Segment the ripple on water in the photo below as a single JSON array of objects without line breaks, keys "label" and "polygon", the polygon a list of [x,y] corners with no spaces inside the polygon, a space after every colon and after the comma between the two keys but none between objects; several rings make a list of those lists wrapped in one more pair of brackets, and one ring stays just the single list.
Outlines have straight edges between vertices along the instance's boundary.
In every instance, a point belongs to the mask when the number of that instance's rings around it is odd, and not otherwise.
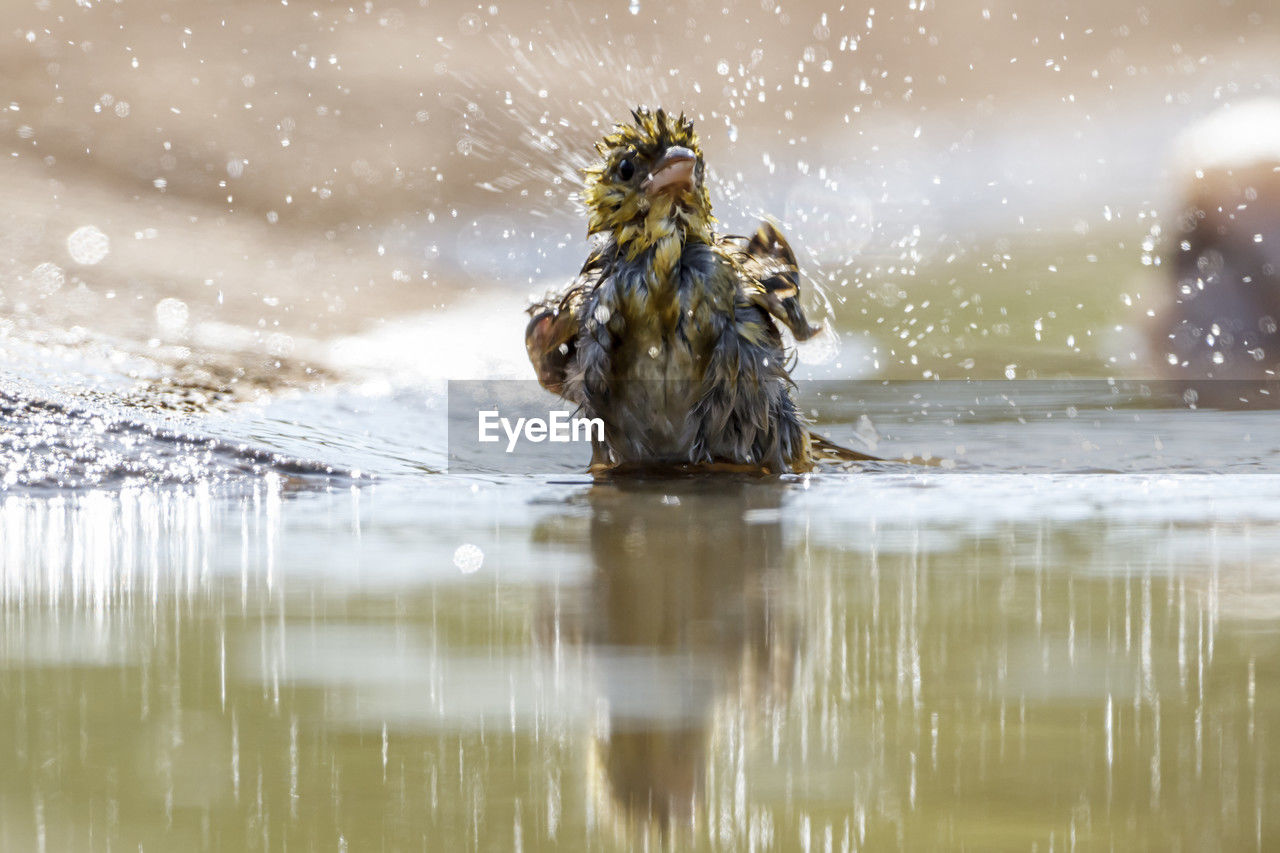
[{"label": "ripple on water", "polygon": [[146,484],[232,483],[259,479],[271,474],[287,477],[293,487],[319,486],[333,482],[359,481],[362,475],[323,464],[291,458],[262,449],[205,436],[184,433],[105,410],[76,409],[62,404],[0,392],[0,489],[81,489]]}]

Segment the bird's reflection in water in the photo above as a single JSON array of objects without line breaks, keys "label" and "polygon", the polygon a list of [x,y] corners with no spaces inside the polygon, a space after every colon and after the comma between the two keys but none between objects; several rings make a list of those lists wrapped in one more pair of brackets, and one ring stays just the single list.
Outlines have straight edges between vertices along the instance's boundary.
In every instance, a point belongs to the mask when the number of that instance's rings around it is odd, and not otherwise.
[{"label": "bird's reflection in water", "polygon": [[780,516],[785,486],[775,481],[718,477],[675,479],[619,479],[593,487],[588,498],[591,507],[590,546],[595,572],[585,594],[583,636],[595,659],[604,712],[595,740],[596,777],[604,789],[598,803],[615,816],[618,830],[667,831],[696,824],[706,802],[707,771],[720,717],[759,719],[789,694],[796,654],[797,622],[789,616],[784,581],[786,546]]}]

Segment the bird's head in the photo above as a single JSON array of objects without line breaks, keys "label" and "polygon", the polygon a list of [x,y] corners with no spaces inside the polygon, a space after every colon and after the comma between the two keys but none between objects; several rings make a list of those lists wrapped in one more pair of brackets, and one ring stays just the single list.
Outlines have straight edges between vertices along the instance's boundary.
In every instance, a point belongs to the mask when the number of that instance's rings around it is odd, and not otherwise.
[{"label": "bird's head", "polygon": [[631,258],[669,237],[678,235],[685,240],[711,241],[711,202],[705,182],[705,167],[693,125],[683,114],[674,119],[662,110],[638,108],[632,112],[633,124],[616,124],[614,131],[595,145],[603,160],[585,170],[586,179],[582,197],[589,213],[589,233],[612,234],[623,253]]}]

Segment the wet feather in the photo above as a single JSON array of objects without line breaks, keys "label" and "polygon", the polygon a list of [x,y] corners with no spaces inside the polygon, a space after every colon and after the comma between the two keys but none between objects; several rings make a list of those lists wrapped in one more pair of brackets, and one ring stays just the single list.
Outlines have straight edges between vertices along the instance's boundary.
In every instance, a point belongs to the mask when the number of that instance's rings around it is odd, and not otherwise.
[{"label": "wet feather", "polygon": [[793,252],[776,224],[766,221],[752,237],[715,235],[703,159],[690,120],[637,108],[630,124],[619,125],[596,146],[602,160],[587,170],[582,198],[588,212],[588,232],[599,241],[570,287],[533,304],[525,341],[541,384],[605,422],[605,441],[595,448],[593,468],[641,464],[731,464],[776,473],[808,470],[812,465],[810,433],[795,404],[780,323],[801,341],[820,330],[808,322],[800,302],[799,272]]}]

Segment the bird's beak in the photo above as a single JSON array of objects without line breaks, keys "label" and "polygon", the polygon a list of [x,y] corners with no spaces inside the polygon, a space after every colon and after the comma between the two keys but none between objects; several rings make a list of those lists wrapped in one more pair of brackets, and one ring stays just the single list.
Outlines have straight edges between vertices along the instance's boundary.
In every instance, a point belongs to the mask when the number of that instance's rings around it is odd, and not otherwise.
[{"label": "bird's beak", "polygon": [[680,146],[674,146],[667,149],[640,186],[649,197],[667,190],[692,190],[694,182],[694,174],[697,158],[690,149]]}]

